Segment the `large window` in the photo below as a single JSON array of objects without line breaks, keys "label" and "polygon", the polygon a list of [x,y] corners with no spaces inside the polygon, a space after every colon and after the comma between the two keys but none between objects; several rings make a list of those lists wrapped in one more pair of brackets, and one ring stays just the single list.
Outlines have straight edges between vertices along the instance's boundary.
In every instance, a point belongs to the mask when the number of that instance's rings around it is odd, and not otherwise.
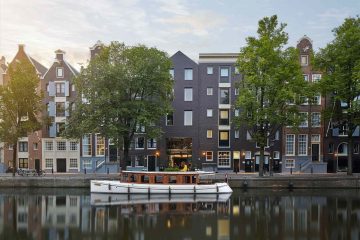
[{"label": "large window", "polygon": [[218,167],[230,167],[230,158],[231,154],[230,153],[232,152],[228,151],[219,151],[218,154]]},{"label": "large window", "polygon": [[98,134],[96,134],[96,156],[104,156],[105,154],[105,138],[102,136]]},{"label": "large window", "polygon": [[56,116],[59,117],[64,117],[65,115],[65,102],[56,102]]},{"label": "large window", "polygon": [[78,146],[77,142],[73,141],[70,141],[70,151],[77,151],[78,147]]},{"label": "large window", "polygon": [[136,137],[135,140],[135,149],[144,149],[145,143],[145,138],[143,137]]},{"label": "large window", "polygon": [[28,168],[28,158],[19,158],[19,168]]},{"label": "large window", "polygon": [[312,74],[312,82],[314,82],[315,83],[320,81],[321,79],[321,74]]},{"label": "large window", "polygon": [[157,143],[156,139],[152,138],[151,138],[147,140],[147,148],[150,149],[156,149],[157,147]]},{"label": "large window", "polygon": [[91,134],[87,134],[83,136],[82,141],[82,155],[85,156],[91,156],[92,154],[92,143]]},{"label": "large window", "polygon": [[22,141],[20,142],[19,143],[19,152],[28,152],[28,142]]},{"label": "large window", "polygon": [[228,83],[230,82],[229,71],[230,73],[229,68],[230,67],[220,67],[220,83]]},{"label": "large window", "polygon": [[220,88],[219,97],[219,104],[230,104],[230,101],[229,88]]},{"label": "large window", "polygon": [[173,124],[173,114],[171,113],[169,114],[167,114],[166,117],[166,126],[173,126],[174,122]]},{"label": "large window", "polygon": [[219,110],[219,125],[228,125],[230,124],[229,117],[229,111],[227,108],[226,110],[222,109],[223,110]]},{"label": "large window", "polygon": [[184,72],[184,79],[187,80],[193,80],[193,69],[185,69]]},{"label": "large window", "polygon": [[192,126],[192,111],[184,111],[184,126]]},{"label": "large window", "polygon": [[299,135],[298,136],[298,155],[301,156],[306,156],[307,154],[308,137],[309,136],[305,134],[301,134]]},{"label": "large window", "polygon": [[306,112],[301,112],[299,113],[300,115],[301,121],[299,127],[308,127],[308,113]]},{"label": "large window", "polygon": [[66,141],[57,141],[57,150],[60,151],[66,151]]},{"label": "large window", "polygon": [[86,169],[91,169],[92,167],[92,163],[91,159],[84,159],[83,162],[83,168]]},{"label": "large window", "polygon": [[287,134],[286,137],[286,155],[295,155],[295,135],[293,134]]},{"label": "large window", "polygon": [[64,97],[65,95],[65,83],[56,83],[56,97]]},{"label": "large window", "polygon": [[75,158],[70,158],[69,168],[78,168],[78,160]]},{"label": "large window", "polygon": [[48,158],[46,159],[45,160],[45,168],[49,169],[53,168],[53,159],[49,158]]},{"label": "large window", "polygon": [[45,151],[52,151],[53,149],[53,142],[51,141],[45,141]]},{"label": "large window", "polygon": [[320,113],[318,112],[315,112],[311,113],[311,123],[312,127],[320,127],[321,123]]},{"label": "large window", "polygon": [[193,101],[193,89],[191,88],[184,88],[184,101]]},{"label": "large window", "polygon": [[219,147],[228,147],[230,146],[229,135],[229,131],[219,131]]},{"label": "large window", "polygon": [[319,94],[317,95],[315,95],[313,99],[313,104],[316,105],[321,105],[321,95]]}]

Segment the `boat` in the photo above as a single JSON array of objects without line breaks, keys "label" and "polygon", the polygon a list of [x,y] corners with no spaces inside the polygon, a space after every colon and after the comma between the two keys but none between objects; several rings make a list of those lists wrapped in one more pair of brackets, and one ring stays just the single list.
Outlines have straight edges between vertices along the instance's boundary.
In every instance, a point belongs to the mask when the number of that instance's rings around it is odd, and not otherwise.
[{"label": "boat", "polygon": [[223,202],[227,202],[231,195],[231,193],[223,194],[201,194],[197,195],[191,194],[173,194],[175,195],[163,194],[150,195],[146,194],[135,194],[131,195],[123,194],[113,194],[95,193],[91,193],[90,197],[91,201],[91,205],[96,206],[101,206],[124,205],[144,204],[155,203],[197,203],[204,202],[208,203]]},{"label": "boat", "polygon": [[199,172],[157,172],[135,171],[122,171],[120,175],[120,180],[91,180],[90,187],[91,193],[104,193],[108,194],[112,193],[117,194],[188,194],[227,194],[232,193],[232,190],[226,182],[206,183],[204,184],[200,183],[200,175],[214,174],[213,173]]}]

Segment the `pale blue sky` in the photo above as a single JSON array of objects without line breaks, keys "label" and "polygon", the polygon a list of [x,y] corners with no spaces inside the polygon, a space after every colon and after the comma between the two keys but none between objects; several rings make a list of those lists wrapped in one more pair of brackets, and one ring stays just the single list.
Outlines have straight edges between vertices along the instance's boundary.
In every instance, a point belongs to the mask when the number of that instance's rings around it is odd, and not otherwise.
[{"label": "pale blue sky", "polygon": [[278,15],[280,21],[288,24],[286,30],[289,34],[289,45],[296,45],[297,40],[305,34],[312,39],[315,49],[325,46],[333,37],[331,30],[341,24],[346,17],[354,17],[360,13],[360,0],[264,0],[129,0],[0,0],[0,56],[4,55],[9,62],[17,52],[17,43],[24,43],[29,54],[48,67],[53,60],[55,50],[60,48],[66,51],[66,58],[78,69],[78,63],[85,63],[89,57],[89,47],[99,40],[105,43],[115,40],[131,45],[139,43],[154,46],[171,54],[180,50],[197,61],[199,53],[210,52],[238,52],[241,47],[245,45],[247,36],[256,36],[257,22],[265,16]]}]

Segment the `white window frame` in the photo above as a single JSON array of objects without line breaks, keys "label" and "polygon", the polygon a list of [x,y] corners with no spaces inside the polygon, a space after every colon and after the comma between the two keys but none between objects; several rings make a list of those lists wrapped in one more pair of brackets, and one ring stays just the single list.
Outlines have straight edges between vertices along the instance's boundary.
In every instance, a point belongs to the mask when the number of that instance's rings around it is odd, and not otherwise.
[{"label": "white window frame", "polygon": [[70,158],[69,161],[69,169],[77,169],[78,167],[78,159],[76,158]]},{"label": "white window frame", "polygon": [[207,87],[207,96],[212,96],[213,94],[213,88],[211,87]]},{"label": "white window frame", "polygon": [[239,95],[239,88],[235,88],[234,91],[234,95],[237,96]]},{"label": "white window frame", "polygon": [[213,109],[207,109],[207,117],[213,117]]},{"label": "white window frame", "polygon": [[[214,160],[213,157],[213,151],[206,151],[205,156],[207,163],[209,161],[213,161]],[[211,157],[211,158],[208,157],[212,156]]]},{"label": "white window frame", "polygon": [[305,121],[300,122],[299,127],[300,128],[307,128],[309,126],[308,121],[308,112],[299,112],[300,115],[306,115]]},{"label": "white window frame", "polygon": [[[56,141],[56,150],[59,151],[65,151],[67,150],[66,141],[62,140],[60,141]],[[64,147],[66,148],[63,148]]]},{"label": "white window frame", "polygon": [[72,151],[77,151],[78,149],[78,143],[75,141],[70,141],[69,146],[69,150]]},{"label": "white window frame", "polygon": [[[229,168],[231,165],[231,151],[218,151],[218,163],[217,161],[218,168]],[[223,165],[222,163],[220,166],[220,162],[221,160],[228,161],[228,162],[227,166],[226,164]],[[229,158],[224,158],[222,155],[223,153],[227,153],[228,157]]]},{"label": "white window frame", "polygon": [[[308,154],[308,135],[306,134],[299,134],[298,137],[298,156],[307,156]],[[302,137],[305,137],[303,140]]]},{"label": "white window frame", "polygon": [[[96,146],[95,152],[96,156],[105,156],[106,146],[105,146],[106,144],[105,137],[101,136],[100,134],[96,134],[95,137],[95,148]],[[101,146],[103,146],[103,151],[104,151],[103,155],[100,151],[101,151]],[[102,143],[103,141],[103,145]]]},{"label": "white window frame", "polygon": [[[138,150],[143,150],[145,147],[145,137],[143,136],[137,136],[135,139],[135,149]],[[139,139],[142,138],[143,140],[143,147],[139,147],[138,144],[139,146]]]},{"label": "white window frame", "polygon": [[53,141],[45,141],[45,151],[53,151],[54,150],[54,146]]},{"label": "white window frame", "polygon": [[[56,78],[64,78],[64,68],[62,67],[56,67]],[[58,73],[62,72],[61,73],[61,74]]]},{"label": "white window frame", "polygon": [[92,169],[92,160],[90,159],[83,159],[83,164],[82,162],[83,166],[83,169]]},{"label": "white window frame", "polygon": [[[311,127],[321,127],[321,113],[319,112],[312,112],[311,115]],[[316,125],[314,123],[314,116],[318,116],[318,121]]]},{"label": "white window frame", "polygon": [[[285,143],[285,155],[288,156],[295,156],[295,134],[286,134]],[[288,136],[289,137],[291,136],[293,140],[292,143],[292,149],[291,153],[288,148],[291,145],[289,145],[288,146],[288,141],[289,143],[290,144],[292,142],[289,142],[288,140]]]},{"label": "white window frame", "polygon": [[322,76],[321,74],[312,74],[312,82],[315,83],[319,82],[321,80]]},{"label": "white window frame", "polygon": [[234,115],[235,117],[239,117],[240,115],[240,110],[239,109],[235,109],[234,111]]},{"label": "white window frame", "polygon": [[[229,77],[230,75],[230,71],[229,67],[220,67],[220,77]],[[226,70],[226,72],[224,71],[222,70]]]},{"label": "white window frame", "polygon": [[213,66],[207,66],[207,75],[212,75],[213,73],[213,68],[214,70]]},{"label": "white window frame", "polygon": [[273,158],[276,159],[280,159],[280,152],[278,151],[274,151],[273,154]]},{"label": "white window frame", "polygon": [[54,160],[51,158],[46,158],[45,161],[45,169],[53,169],[54,165]]},{"label": "white window frame", "polygon": [[213,130],[209,129],[207,131],[206,137],[207,135],[207,139],[212,139],[213,137]]},{"label": "white window frame", "polygon": [[309,82],[309,74],[303,74],[304,80],[304,81]]},{"label": "white window frame", "polygon": [[239,130],[235,130],[234,133],[234,137],[235,139],[239,139],[240,133],[239,135]]},{"label": "white window frame", "polygon": [[192,81],[193,79],[193,69],[191,68],[185,68],[184,71],[184,80],[188,81]]},{"label": "white window frame", "polygon": [[[157,140],[155,138],[151,138],[149,139],[147,139],[147,149],[156,149],[157,147]],[[153,145],[152,143],[153,146],[151,146],[151,139],[152,141]]]},{"label": "white window frame", "polygon": [[285,159],[285,168],[295,168],[295,159]]},{"label": "white window frame", "polygon": [[[192,126],[193,124],[193,111],[191,110],[185,110],[184,113],[184,126]],[[186,118],[188,117],[189,119]]]},{"label": "white window frame", "polygon": [[[307,55],[302,55],[301,54],[300,59],[301,66],[308,66],[309,64],[309,56]],[[307,59],[306,60],[304,63],[303,59]]]},{"label": "white window frame", "polygon": [[245,151],[245,159],[251,159],[252,157],[252,152],[250,151]]},{"label": "white window frame", "polygon": [[[92,135],[90,134],[85,134],[82,138],[82,156],[92,156]],[[86,144],[84,144],[84,141],[85,137],[88,138],[89,142]],[[89,151],[85,153],[84,150],[85,149],[84,146],[87,146],[89,150]]]},{"label": "white window frame", "polygon": [[169,69],[169,74],[170,74],[172,79],[174,79],[174,69],[172,68],[173,69]]},{"label": "white window frame", "polygon": [[186,87],[184,89],[184,101],[189,102],[193,101],[193,89],[194,88]]}]

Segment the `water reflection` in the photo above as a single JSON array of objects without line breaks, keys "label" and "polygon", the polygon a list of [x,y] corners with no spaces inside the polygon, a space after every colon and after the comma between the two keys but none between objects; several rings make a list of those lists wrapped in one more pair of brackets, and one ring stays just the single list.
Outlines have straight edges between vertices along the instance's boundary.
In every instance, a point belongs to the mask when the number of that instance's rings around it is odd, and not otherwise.
[{"label": "water reflection", "polygon": [[22,189],[13,194],[13,190],[0,190],[0,239],[164,239],[312,239],[360,239],[360,192],[355,190],[342,191],[336,190],[298,191],[291,192],[285,191],[235,191],[229,199],[213,196],[202,197],[186,196],[158,196],[159,200],[146,196],[131,197],[115,195],[90,195],[88,191],[80,190],[32,190]]}]

